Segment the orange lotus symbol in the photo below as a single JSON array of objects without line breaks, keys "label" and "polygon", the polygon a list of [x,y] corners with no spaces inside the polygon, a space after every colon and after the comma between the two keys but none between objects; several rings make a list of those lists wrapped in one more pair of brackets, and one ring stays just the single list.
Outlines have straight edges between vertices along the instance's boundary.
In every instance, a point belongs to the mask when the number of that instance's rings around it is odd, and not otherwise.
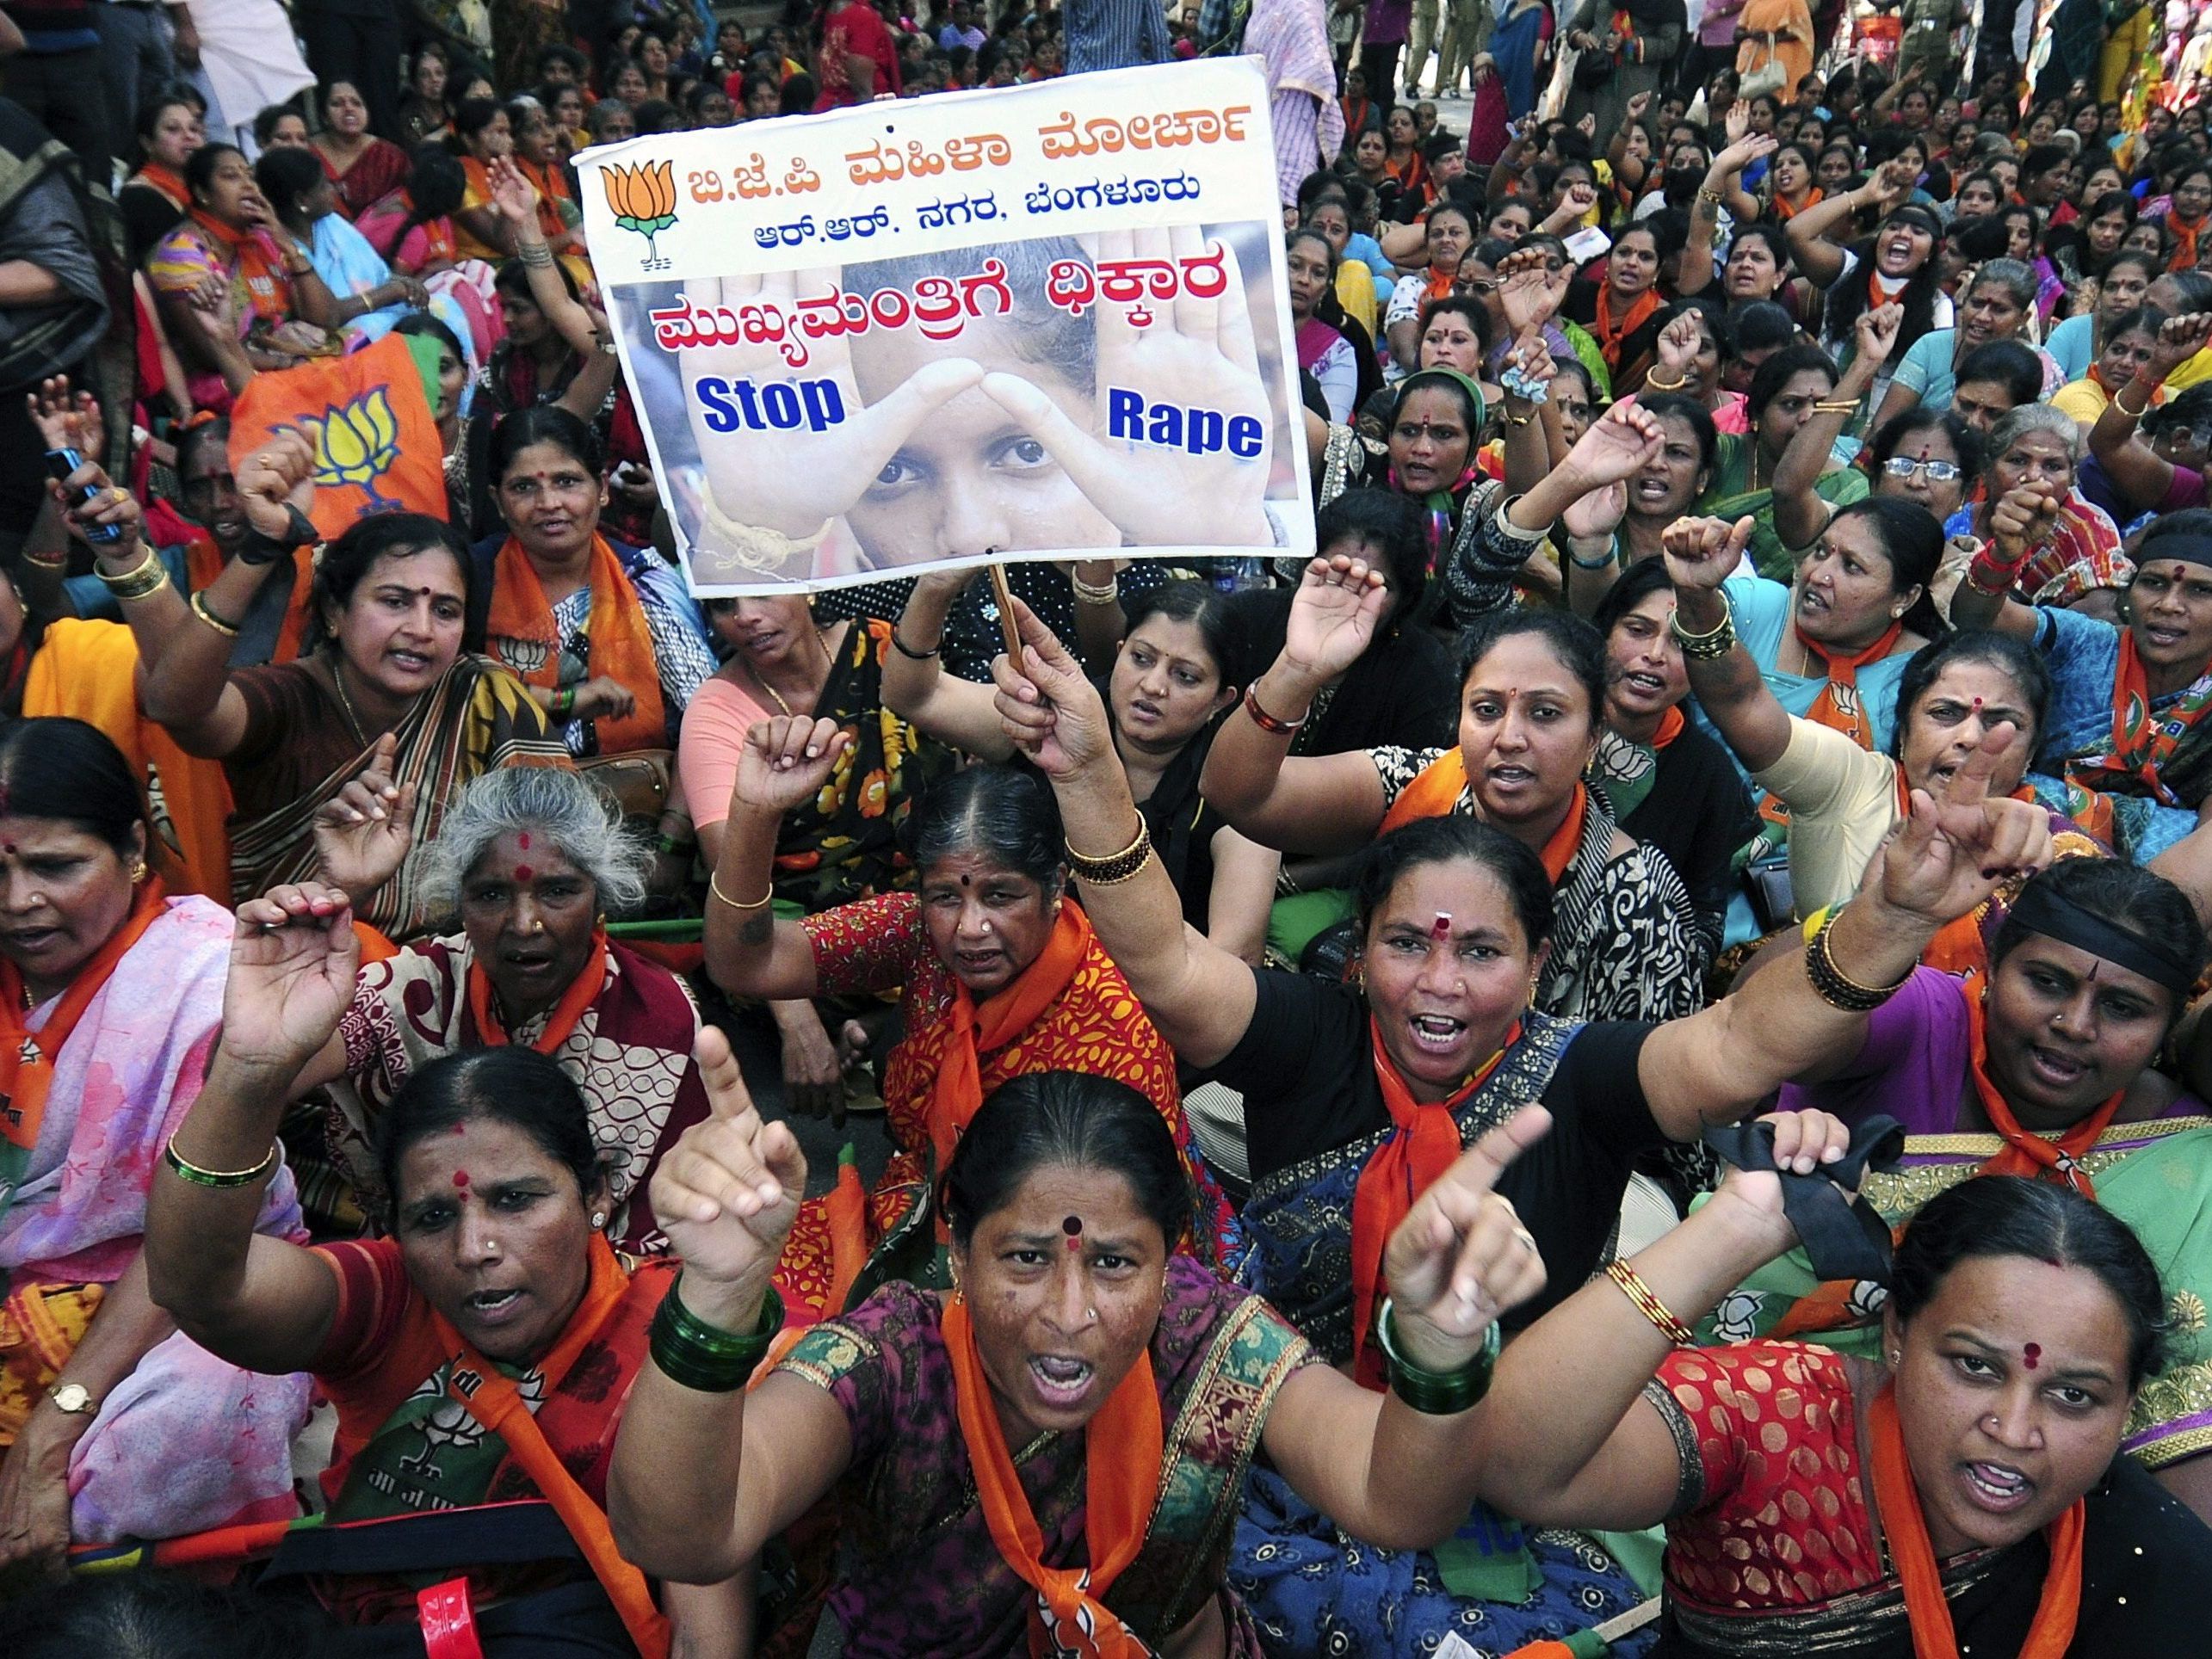
[{"label": "orange lotus symbol", "polygon": [[646,237],[649,250],[642,268],[649,271],[667,268],[670,262],[658,256],[654,240],[659,231],[676,223],[676,198],[672,160],[654,163],[640,163],[625,166],[610,164],[601,167],[600,174],[606,199],[618,225]]}]

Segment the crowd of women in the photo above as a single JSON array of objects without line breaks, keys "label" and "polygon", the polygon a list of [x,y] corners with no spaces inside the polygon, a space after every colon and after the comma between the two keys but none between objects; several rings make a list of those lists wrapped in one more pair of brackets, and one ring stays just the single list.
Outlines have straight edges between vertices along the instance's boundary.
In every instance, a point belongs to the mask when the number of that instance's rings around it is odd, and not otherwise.
[{"label": "crowd of women", "polygon": [[[1633,6],[1548,123],[1521,63],[1476,55],[1477,131],[1467,145],[1346,88],[1344,160],[1294,185],[1284,250],[1317,514],[1313,559],[1030,561],[795,596],[693,601],[683,583],[574,211],[572,149],[689,113],[702,125],[931,85],[931,64],[1055,65],[1052,27],[914,28],[849,0],[813,30],[715,44],[658,23],[594,59],[506,19],[494,98],[456,52],[426,46],[385,131],[349,82],[263,120],[260,156],[202,142],[188,98],[157,100],[122,205],[143,327],[132,450],[86,388],[51,378],[28,401],[47,450],[70,453],[0,587],[0,1645],[70,1651],[1188,1656],[1586,1654],[2092,1656],[2190,1650],[2212,1551],[2212,827],[2211,270],[2206,108],[2186,87],[2072,88],[1799,63],[1678,89]],[[378,514],[324,541],[311,447],[288,433],[232,453],[226,410],[256,377],[391,334],[429,345],[448,510]],[[880,1113],[889,1157],[810,1169],[792,1118]],[[1498,25],[1548,39],[1541,3]]]}]

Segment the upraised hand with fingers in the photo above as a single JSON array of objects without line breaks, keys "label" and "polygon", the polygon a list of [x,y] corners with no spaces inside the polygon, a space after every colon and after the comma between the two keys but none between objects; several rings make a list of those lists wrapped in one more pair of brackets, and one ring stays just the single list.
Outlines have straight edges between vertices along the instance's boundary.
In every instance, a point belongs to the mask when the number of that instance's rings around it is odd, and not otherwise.
[{"label": "upraised hand with fingers", "polygon": [[1904,309],[1900,303],[1892,302],[1863,311],[1854,324],[1855,363],[1863,360],[1876,368],[1886,363],[1900,336],[1904,319]]},{"label": "upraised hand with fingers", "polygon": [[282,541],[290,540],[291,522],[288,508],[296,507],[304,514],[312,510],[316,447],[299,431],[287,427],[272,434],[237,466],[236,487],[250,526],[265,535]]},{"label": "upraised hand with fingers", "polygon": [[488,182],[492,201],[501,216],[516,229],[536,227],[538,192],[510,156],[501,156],[487,163]]},{"label": "upraised hand with fingers", "polygon": [[221,1048],[226,1058],[249,1066],[293,1075],[328,1043],[354,996],[360,947],[347,894],[335,887],[287,883],[238,906],[224,1002]]},{"label": "upraised hand with fingers", "polygon": [[[684,350],[678,354],[689,419],[717,509],[732,522],[795,539],[809,538],[855,504],[913,433],[950,400],[980,384],[984,371],[971,358],[951,356],[924,364],[875,404],[863,406],[848,337],[833,336],[807,342],[807,361],[795,367],[769,339]],[[834,268],[693,280],[684,284],[686,298],[695,309],[725,313],[721,334],[734,332],[736,318],[756,308],[794,319],[800,298],[826,293],[837,285],[842,272]],[[788,430],[745,418],[731,389],[746,385],[757,398],[763,388],[781,385],[798,396],[801,384],[823,420],[803,419]],[[710,379],[720,383],[713,399],[701,399],[700,385]],[[833,397],[840,418],[827,418]]]},{"label": "upraised hand with fingers", "polygon": [[1547,1274],[1536,1244],[1510,1202],[1493,1189],[1511,1163],[1548,1132],[1552,1119],[1544,1107],[1530,1104],[1486,1134],[1418,1197],[1388,1242],[1384,1261],[1395,1337],[1409,1359],[1426,1370],[1456,1371],[1472,1360],[1483,1347],[1490,1328],[1501,1314],[1541,1292]]},{"label": "upraised hand with fingers", "polygon": [[1737,568],[1756,527],[1756,520],[1747,515],[1733,522],[1715,517],[1684,517],[1669,525],[1662,533],[1662,555],[1670,577],[1677,590],[1717,591]]},{"label": "upraised hand with fingers", "polygon": [[1517,249],[1498,265],[1498,295],[1509,328],[1516,337],[1529,336],[1551,320],[1566,298],[1572,279],[1572,268],[1563,260],[1554,268],[1555,256],[1544,248]]},{"label": "upraised hand with fingers", "polygon": [[2038,479],[2024,481],[2005,492],[1991,508],[1990,527],[1997,561],[2008,568],[2016,567],[2056,536],[2064,496],[2050,482]]},{"label": "upraised hand with fingers", "polygon": [[1104,704],[1080,663],[1023,601],[1013,599],[1013,614],[1023,647],[1018,665],[1002,654],[992,663],[996,708],[1010,740],[1057,783],[1097,764],[1118,764]]},{"label": "upraised hand with fingers", "polygon": [[47,451],[74,448],[84,461],[98,464],[104,459],[105,435],[97,401],[90,392],[80,390],[72,392],[71,381],[65,374],[43,379],[37,391],[25,398],[29,415]]},{"label": "upraised hand with fingers", "polygon": [[363,904],[398,872],[412,844],[412,819],[419,794],[419,782],[411,780],[403,785],[395,780],[398,738],[389,732],[379,736],[365,769],[315,811],[312,833],[324,882],[345,892],[355,905]]},{"label": "upraised hand with fingers", "polygon": [[1671,321],[1659,334],[1657,343],[1658,364],[1662,379],[1678,385],[1686,378],[1705,340],[1703,318],[1696,311],[1687,311]]},{"label": "upraised hand with fingers", "polygon": [[795,1220],[807,1179],[807,1163],[790,1127],[761,1119],[725,1035],[714,1026],[704,1026],[695,1042],[694,1053],[708,1099],[709,1116],[687,1129],[658,1163],[649,1190],[655,1218],[683,1264],[683,1304],[703,1319],[729,1329],[751,1329],[778,1257]]},{"label": "upraised hand with fingers", "polygon": [[1665,433],[1658,419],[1637,404],[1615,404],[1601,419],[1593,422],[1569,453],[1560,467],[1584,490],[1625,483],[1664,451]]},{"label": "upraised hand with fingers", "polygon": [[2146,392],[2153,394],[2172,372],[2212,343],[2212,312],[2200,312],[2168,318],[2160,327],[2150,356],[2136,368],[2135,380]]},{"label": "upraised hand with fingers", "polygon": [[2052,855],[2049,815],[2040,805],[1990,795],[1990,783],[2001,757],[2018,737],[2017,729],[2008,723],[1991,728],[1979,746],[1952,776],[1940,802],[1926,790],[1912,790],[1909,816],[1869,869],[1868,882],[1878,886],[1884,904],[1936,928],[1972,912],[2006,879],[2046,867]]},{"label": "upraised hand with fingers", "polygon": [[1349,669],[1367,651],[1391,601],[1383,573],[1356,558],[1340,554],[1309,561],[1293,599],[1287,623],[1283,655],[1294,672],[1319,681],[1329,681]]},{"label": "upraised hand with fingers", "polygon": [[831,777],[841,755],[853,742],[852,735],[831,718],[797,715],[780,715],[756,724],[748,731],[739,755],[732,792],[732,802],[787,813],[813,799]]},{"label": "upraised hand with fingers", "polygon": [[[1226,285],[1216,298],[1198,298],[1186,287],[1144,328],[1134,324],[1129,307],[1103,301],[1097,308],[1096,415],[1088,432],[1029,378],[998,370],[984,377],[983,392],[1040,441],[1085,496],[1133,545],[1256,546],[1273,540],[1263,506],[1270,468],[1273,426],[1241,272],[1233,249],[1221,247]],[[1115,432],[1115,393],[1139,392],[1148,409],[1172,406],[1188,428],[1194,410],[1218,416],[1221,423],[1257,422],[1255,452],[1246,456]],[[1183,262],[1208,254],[1208,239],[1200,226],[1104,234],[1097,239],[1097,258]]]}]

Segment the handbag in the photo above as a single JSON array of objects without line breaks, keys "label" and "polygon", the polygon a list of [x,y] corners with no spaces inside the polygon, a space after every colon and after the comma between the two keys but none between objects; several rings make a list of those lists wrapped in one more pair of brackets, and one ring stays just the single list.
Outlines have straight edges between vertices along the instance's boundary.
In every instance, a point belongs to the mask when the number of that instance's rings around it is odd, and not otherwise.
[{"label": "handbag", "polygon": [[1747,101],[1758,96],[1779,94],[1788,77],[1787,70],[1778,59],[1776,35],[1770,31],[1753,38],[1763,43],[1766,59],[1760,65],[1743,77],[1739,83],[1739,98]]},{"label": "handbag", "polygon": [[644,821],[649,828],[656,823],[669,802],[676,755],[670,749],[643,749],[576,762],[576,769],[615,805],[626,822]]}]

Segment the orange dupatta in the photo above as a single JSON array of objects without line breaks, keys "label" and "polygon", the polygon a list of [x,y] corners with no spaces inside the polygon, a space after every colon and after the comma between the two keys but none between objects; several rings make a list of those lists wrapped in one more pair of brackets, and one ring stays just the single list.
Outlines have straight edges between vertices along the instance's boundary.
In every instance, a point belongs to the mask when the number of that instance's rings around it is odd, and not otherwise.
[{"label": "orange dupatta", "polygon": [[942,1331],[954,1374],[958,1420],[976,1482],[979,1506],[1001,1558],[1038,1593],[1040,1619],[1029,1625],[1031,1654],[1054,1652],[1083,1659],[1150,1659],[1151,1651],[1099,1599],[1141,1551],[1164,1455],[1164,1424],[1149,1349],[1145,1350],[1084,1428],[1086,1568],[1053,1569],[1042,1564],[1043,1538],[1008,1450],[964,1300],[956,1292],[942,1310]]},{"label": "orange dupatta", "polygon": [[279,324],[289,318],[292,304],[291,285],[282,261],[267,231],[258,229],[236,231],[203,210],[195,207],[188,215],[193,224],[221,255],[235,263],[235,281],[242,285],[251,316],[240,318],[242,336],[255,319]]},{"label": "orange dupatta", "polygon": [[1369,1344],[1388,1241],[1418,1199],[1446,1172],[1462,1150],[1461,1136],[1452,1112],[1489,1077],[1521,1035],[1518,1021],[1509,1030],[1500,1048],[1443,1101],[1430,1105],[1417,1101],[1384,1046],[1376,1024],[1370,1015],[1370,1045],[1376,1077],[1394,1130],[1369,1158],[1356,1182],[1352,1221],[1354,1377],[1363,1386],[1380,1391],[1386,1381],[1380,1348]]},{"label": "orange dupatta", "polygon": [[[582,1016],[605,984],[608,962],[607,936],[602,925],[593,931],[591,957],[565,990],[548,1016],[545,1029],[530,1045],[536,1052],[551,1057],[572,1033]],[[511,1039],[492,1004],[491,981],[473,953],[466,978],[467,1006],[478,1041],[486,1046],[508,1046]]]},{"label": "orange dupatta", "polygon": [[1,1200],[12,1200],[14,1183],[7,1165],[22,1162],[36,1144],[58,1057],[84,1012],[108,980],[119,963],[165,909],[165,891],[158,878],[148,876],[140,885],[132,909],[114,934],[77,971],[61,995],[53,1015],[36,1033],[28,1028],[25,984],[15,963],[0,957],[0,1136],[16,1151],[0,1159],[0,1176],[9,1177]]},{"label": "orange dupatta", "polygon": [[[1468,787],[1463,751],[1455,746],[1444,750],[1402,790],[1386,814],[1376,833],[1380,836],[1420,819],[1449,815],[1455,808],[1459,798]],[[1541,850],[1540,856],[1554,886],[1563,879],[1579,843],[1586,820],[1589,799],[1586,786],[1578,780],[1565,817]]]},{"label": "orange dupatta", "polygon": [[2087,1198],[2096,1199],[2093,1185],[2079,1162],[2115,1117],[2127,1090],[2121,1089],[2054,1140],[2024,1129],[1987,1074],[1986,1011],[1981,996],[1966,996],[1969,1035],[1969,1077],[1986,1119],[2006,1144],[2005,1149],[1982,1166],[1980,1174],[2055,1179],[2072,1186]]},{"label": "orange dupatta", "polygon": [[2166,223],[2176,237],[2176,250],[2167,269],[2172,272],[2193,270],[2197,264],[2198,239],[2208,224],[2212,222],[2212,215],[2202,216],[2193,224],[2183,220],[2169,210]]},{"label": "orange dupatta", "polygon": [[[595,533],[587,571],[591,599],[587,630],[589,645],[588,675],[612,677],[634,695],[636,704],[629,716],[596,721],[600,753],[607,755],[668,747],[667,725],[655,651],[642,604],[605,538]],[[542,647],[542,660],[527,670],[502,656],[501,662],[529,685],[549,691],[559,688],[561,642],[550,604],[528,557],[517,540],[510,535],[495,558],[495,579],[486,629],[491,637],[532,642]]]},{"label": "orange dupatta", "polygon": [[2189,730],[2212,703],[2212,669],[2199,675],[2163,716],[2153,716],[2147,669],[2138,655],[2133,628],[2122,630],[2112,697],[2111,751],[2097,760],[2070,762],[2066,768],[2068,780],[2100,791],[2125,785],[2138,787],[2149,798],[2173,807],[2182,804],[2160,779],[2159,767],[2171,757]]},{"label": "orange dupatta", "polygon": [[[1833,655],[1793,625],[1798,641],[1810,657],[1818,658],[1826,665],[1826,681],[1803,717],[1810,721],[1844,734],[1862,749],[1871,751],[1875,747],[1871,728],[1857,688],[1857,671],[1863,664],[1887,657],[1902,632],[1902,621],[1894,621],[1881,635],[1860,651],[1848,655]],[[1786,804],[1770,793],[1760,799],[1758,809],[1762,819],[1785,827],[1790,820]]]},{"label": "orange dupatta", "polygon": [[1625,315],[1616,323],[1610,312],[1614,291],[1609,282],[1599,287],[1593,311],[1592,331],[1600,346],[1602,355],[1610,369],[1620,370],[1622,345],[1624,339],[1653,317],[1661,307],[1656,283],[1630,301]]},{"label": "orange dupatta", "polygon": [[126,182],[140,182],[149,186],[167,200],[182,213],[189,211],[192,201],[189,188],[178,172],[163,164],[150,161],[144,164]]},{"label": "orange dupatta", "polygon": [[[1888,1551],[1900,1581],[1916,1659],[1960,1659],[1956,1629],[1903,1442],[1893,1386],[1886,1384],[1868,1407],[1869,1467]],[[2062,1659],[2073,1637],[2080,1604],[2085,1503],[2079,1498],[2046,1529],[2051,1562],[2031,1625],[2017,1659]]]},{"label": "orange dupatta", "polygon": [[977,1005],[965,985],[955,980],[954,1002],[945,1015],[950,1032],[937,1068],[930,1115],[930,1129],[936,1168],[940,1174],[948,1168],[960,1137],[982,1103],[979,1055],[1006,1045],[1029,1027],[1065,991],[1091,948],[1094,933],[1083,910],[1072,899],[1066,899],[1041,953],[1012,982]]},{"label": "orange dupatta", "polygon": [[[302,546],[293,553],[293,575],[291,592],[270,663],[280,664],[298,659],[312,608],[313,547]],[[226,561],[210,537],[196,536],[186,546],[185,557],[191,591],[200,593],[216,579],[226,566]]]},{"label": "orange dupatta", "polygon": [[[554,1509],[578,1545],[645,1659],[668,1659],[670,1638],[668,1621],[657,1608],[643,1574],[620,1554],[605,1514],[582,1489],[541,1432],[515,1383],[480,1355],[433,1306],[429,1315],[435,1335],[448,1359],[448,1397],[504,1444],[510,1456]],[[550,1397],[628,1290],[628,1280],[604,1236],[595,1232],[590,1237],[590,1275],[583,1300],[559,1341],[540,1365],[544,1397]]]}]

